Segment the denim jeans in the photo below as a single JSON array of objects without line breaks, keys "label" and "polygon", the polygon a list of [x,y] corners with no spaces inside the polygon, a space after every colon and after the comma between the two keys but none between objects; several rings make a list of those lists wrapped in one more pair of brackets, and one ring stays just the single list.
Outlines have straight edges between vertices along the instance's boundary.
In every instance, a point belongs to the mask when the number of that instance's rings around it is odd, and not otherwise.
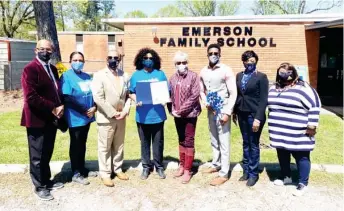
[{"label": "denim jeans", "polygon": [[290,164],[291,155],[293,156],[296,162],[298,170],[299,176],[299,183],[301,183],[307,186],[308,184],[309,176],[311,167],[310,156],[310,151],[291,151],[283,149],[277,149],[277,153],[280,165],[282,177],[291,177],[291,173]]},{"label": "denim jeans", "polygon": [[240,128],[243,140],[243,168],[244,174],[246,174],[251,178],[258,178],[259,170],[260,152],[259,143],[262,130],[263,127],[265,123],[265,120],[260,122],[260,127],[258,131],[253,133],[252,129],[254,118],[252,114],[248,112],[239,112],[238,115],[239,126]]},{"label": "denim jeans", "polygon": [[143,168],[149,168],[151,169],[153,167],[151,163],[150,157],[151,151],[151,145],[152,143],[153,153],[153,163],[156,169],[163,169],[163,161],[164,139],[164,122],[156,124],[145,124],[137,123],[139,137],[141,142],[141,156],[142,164]]}]

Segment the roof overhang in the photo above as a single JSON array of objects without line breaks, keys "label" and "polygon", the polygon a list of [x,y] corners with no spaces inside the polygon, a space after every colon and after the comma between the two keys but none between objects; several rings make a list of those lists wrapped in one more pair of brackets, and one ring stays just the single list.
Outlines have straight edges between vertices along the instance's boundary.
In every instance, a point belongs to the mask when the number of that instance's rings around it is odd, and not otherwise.
[{"label": "roof overhang", "polygon": [[187,17],[165,18],[110,18],[100,20],[104,23],[124,31],[124,24],[150,24],[181,23],[243,23],[310,23],[336,20],[344,17],[344,15],[340,13],[335,13],[333,14],[312,14],[290,15],[254,15],[246,16],[248,15],[225,16],[218,16],[196,17]]},{"label": "roof overhang", "polygon": [[[75,34],[82,35],[124,35],[124,32],[122,31],[58,31],[57,34],[60,35],[77,35]],[[36,35],[37,33],[37,31],[29,31],[28,33],[31,35]]]},{"label": "roof overhang", "polygon": [[343,28],[343,23],[344,19],[342,18],[343,19],[339,19],[331,21],[324,22],[318,23],[313,24],[305,26],[306,31],[307,30],[311,30],[325,28]]}]

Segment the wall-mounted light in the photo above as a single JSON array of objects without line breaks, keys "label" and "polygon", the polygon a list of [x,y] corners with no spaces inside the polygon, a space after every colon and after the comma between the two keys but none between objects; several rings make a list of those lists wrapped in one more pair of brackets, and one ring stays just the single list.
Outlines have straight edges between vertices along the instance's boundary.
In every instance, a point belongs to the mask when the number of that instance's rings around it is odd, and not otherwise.
[{"label": "wall-mounted light", "polygon": [[157,27],[152,27],[152,32],[154,44],[155,42],[156,44],[159,43],[159,40],[157,36],[156,35],[157,31]]}]

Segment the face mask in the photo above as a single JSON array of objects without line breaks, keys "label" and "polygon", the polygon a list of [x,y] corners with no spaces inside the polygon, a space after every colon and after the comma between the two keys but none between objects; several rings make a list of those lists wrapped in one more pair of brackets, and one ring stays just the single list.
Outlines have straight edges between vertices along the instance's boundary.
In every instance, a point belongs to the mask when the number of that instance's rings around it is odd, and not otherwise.
[{"label": "face mask", "polygon": [[108,64],[109,68],[113,69],[111,70],[116,70],[118,63],[118,61],[113,59],[109,60],[108,59]]},{"label": "face mask", "polygon": [[154,64],[155,63],[151,60],[147,59],[148,60],[143,60],[142,63],[145,68],[152,68]]},{"label": "face mask", "polygon": [[256,63],[249,63],[244,65],[245,67],[245,72],[250,73],[255,71],[256,69]]},{"label": "face mask", "polygon": [[44,51],[39,51],[38,54],[37,53],[39,59],[45,62],[48,62],[50,60],[52,53]]},{"label": "face mask", "polygon": [[292,72],[279,72],[279,77],[280,75],[281,79],[286,80],[291,80],[292,79],[291,74],[292,76]]},{"label": "face mask", "polygon": [[179,64],[181,65],[176,65],[176,68],[179,73],[185,73],[187,69],[187,65]]},{"label": "face mask", "polygon": [[216,64],[219,60],[219,56],[217,55],[211,55],[210,57],[209,55],[209,60],[212,64]]},{"label": "face mask", "polygon": [[77,72],[81,72],[84,66],[84,63],[82,62],[72,62],[71,65],[72,69],[76,71]]}]

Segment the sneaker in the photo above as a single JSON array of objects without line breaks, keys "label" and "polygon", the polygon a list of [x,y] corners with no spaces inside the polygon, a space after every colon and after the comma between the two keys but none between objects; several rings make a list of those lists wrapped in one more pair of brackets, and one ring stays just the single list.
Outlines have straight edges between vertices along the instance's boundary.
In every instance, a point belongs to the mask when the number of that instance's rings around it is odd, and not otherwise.
[{"label": "sneaker", "polygon": [[81,171],[81,174],[85,177],[97,177],[98,176],[98,172],[96,171],[90,171],[89,169],[85,168]]},{"label": "sneaker", "polygon": [[292,194],[295,196],[301,196],[306,192],[307,188],[307,186],[301,183],[299,183],[296,189]]},{"label": "sneaker", "polygon": [[49,190],[46,189],[38,190],[35,189],[34,193],[37,195],[40,200],[46,201],[53,200],[54,198],[51,194]]},{"label": "sneaker", "polygon": [[75,174],[72,178],[72,181],[83,185],[88,185],[91,183],[86,179],[79,173]]},{"label": "sneaker", "polygon": [[49,181],[47,187],[48,190],[55,190],[60,189],[64,187],[64,184],[60,182],[57,182]]},{"label": "sneaker", "polygon": [[292,184],[292,178],[290,177],[285,177],[284,180],[278,179],[274,180],[274,185],[279,186],[287,185]]}]

